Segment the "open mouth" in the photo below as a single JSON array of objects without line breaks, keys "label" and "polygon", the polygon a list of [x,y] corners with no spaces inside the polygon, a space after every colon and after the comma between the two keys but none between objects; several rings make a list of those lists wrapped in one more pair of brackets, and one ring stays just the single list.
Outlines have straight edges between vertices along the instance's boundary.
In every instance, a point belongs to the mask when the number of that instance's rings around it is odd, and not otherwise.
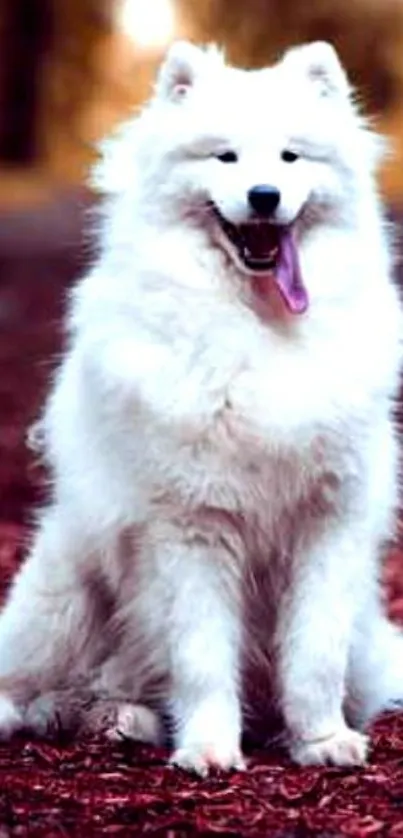
[{"label": "open mouth", "polygon": [[237,258],[247,273],[263,278],[267,277],[268,283],[277,287],[289,311],[293,313],[302,313],[308,308],[308,295],[302,279],[296,243],[292,228],[275,224],[265,219],[253,219],[245,223],[234,225],[224,218],[214,206],[214,211],[222,231],[235,250]]}]

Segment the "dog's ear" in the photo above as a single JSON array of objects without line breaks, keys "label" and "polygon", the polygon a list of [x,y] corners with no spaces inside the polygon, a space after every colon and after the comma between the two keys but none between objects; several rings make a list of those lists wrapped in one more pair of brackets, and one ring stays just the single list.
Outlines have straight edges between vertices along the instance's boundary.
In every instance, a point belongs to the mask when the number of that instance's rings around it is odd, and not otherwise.
[{"label": "dog's ear", "polygon": [[157,96],[170,99],[175,102],[186,98],[198,79],[213,62],[223,65],[223,58],[217,47],[211,46],[204,49],[196,46],[189,41],[178,41],[173,43],[160,70],[156,84],[156,92]]},{"label": "dog's ear", "polygon": [[349,97],[351,90],[346,73],[335,49],[330,43],[323,41],[319,41],[290,49],[285,55],[282,62],[285,68],[293,69],[300,74],[303,73],[309,81],[316,85],[319,95],[326,97],[334,95]]}]

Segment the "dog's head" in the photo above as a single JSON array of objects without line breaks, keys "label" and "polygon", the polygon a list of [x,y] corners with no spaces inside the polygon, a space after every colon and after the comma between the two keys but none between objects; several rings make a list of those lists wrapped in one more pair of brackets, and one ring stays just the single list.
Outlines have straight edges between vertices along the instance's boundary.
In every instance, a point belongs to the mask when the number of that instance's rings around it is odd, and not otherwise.
[{"label": "dog's head", "polygon": [[[290,50],[279,63],[269,69],[246,71],[227,66],[222,55],[216,48],[201,49],[187,42],[178,42],[172,46],[158,76],[154,97],[138,122],[131,144],[125,144],[138,161],[145,205],[159,207],[166,217],[190,221],[203,227],[214,242],[225,251],[240,271],[249,275],[271,274],[290,310],[303,311],[308,301],[299,271],[297,242],[312,225],[320,223],[351,223],[362,187],[362,181],[372,174],[378,148],[376,140],[365,128],[352,100],[349,83],[335,51],[328,43],[318,42]],[[120,161],[123,190],[131,168],[126,153]]]}]

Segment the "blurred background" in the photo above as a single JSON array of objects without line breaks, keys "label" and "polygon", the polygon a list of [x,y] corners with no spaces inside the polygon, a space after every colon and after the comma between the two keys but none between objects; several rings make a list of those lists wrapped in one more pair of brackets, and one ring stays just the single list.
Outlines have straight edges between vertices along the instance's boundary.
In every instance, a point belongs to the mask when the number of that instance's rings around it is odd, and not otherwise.
[{"label": "blurred background", "polygon": [[88,169],[95,156],[94,143],[147,98],[155,69],[170,40],[185,36],[201,42],[215,40],[225,47],[230,59],[246,67],[269,64],[286,46],[315,39],[329,39],[336,45],[366,108],[379,128],[392,139],[393,155],[380,173],[380,186],[387,208],[399,228],[403,225],[403,0],[175,0],[0,0],[0,525],[0,566],[13,565],[22,523],[43,491],[43,478],[25,443],[25,430],[35,418],[61,345],[61,320],[67,289],[91,258],[87,212],[96,197],[85,187]]}]

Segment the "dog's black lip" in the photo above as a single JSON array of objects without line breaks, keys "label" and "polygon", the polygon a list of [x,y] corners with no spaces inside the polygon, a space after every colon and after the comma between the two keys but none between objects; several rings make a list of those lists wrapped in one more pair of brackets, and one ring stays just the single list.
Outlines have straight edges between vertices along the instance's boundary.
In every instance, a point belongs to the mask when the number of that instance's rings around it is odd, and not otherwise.
[{"label": "dog's black lip", "polygon": [[[266,259],[259,259],[252,256],[248,251],[243,240],[241,229],[242,225],[237,226],[228,221],[220,212],[213,202],[210,206],[215,217],[219,223],[221,228],[227,237],[236,248],[239,257],[246,267],[254,272],[265,272],[274,270],[277,263],[277,256]],[[269,223],[257,218],[252,218],[244,223],[256,224]]]}]

